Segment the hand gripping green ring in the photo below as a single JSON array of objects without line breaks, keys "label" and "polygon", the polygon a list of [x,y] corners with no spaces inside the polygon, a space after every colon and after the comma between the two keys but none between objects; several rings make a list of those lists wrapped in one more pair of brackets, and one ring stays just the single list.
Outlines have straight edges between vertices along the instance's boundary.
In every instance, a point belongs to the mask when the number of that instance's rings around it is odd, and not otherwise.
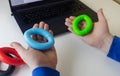
[{"label": "hand gripping green ring", "polygon": [[[82,15],[81,15],[75,18],[72,23],[72,29],[74,33],[80,36],[85,36],[86,35],[92,30],[93,26],[92,19],[88,16],[84,14]],[[79,28],[79,24],[81,21],[85,21],[86,23],[86,27],[84,29],[80,30]]]}]

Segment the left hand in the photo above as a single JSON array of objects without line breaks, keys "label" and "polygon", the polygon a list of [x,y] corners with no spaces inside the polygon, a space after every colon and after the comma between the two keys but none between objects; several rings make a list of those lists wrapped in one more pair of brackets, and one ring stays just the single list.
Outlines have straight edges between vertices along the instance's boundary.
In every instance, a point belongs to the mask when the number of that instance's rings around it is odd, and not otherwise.
[{"label": "left hand", "polygon": [[[30,47],[29,46],[26,50],[20,43],[14,42],[13,43],[12,41],[11,46],[16,49],[18,53],[24,61],[32,70],[38,67],[48,67],[54,69],[56,69],[57,61],[57,59],[56,50],[54,46],[51,48],[45,51],[40,51],[33,49]],[[53,33],[50,29],[49,31],[49,27],[48,24],[47,24],[43,22],[38,23],[40,24],[36,24],[32,27],[35,28],[41,28],[48,31],[49,32],[53,35]],[[45,42],[47,40],[42,37],[38,35],[34,35],[33,38],[34,40],[39,41]]]}]

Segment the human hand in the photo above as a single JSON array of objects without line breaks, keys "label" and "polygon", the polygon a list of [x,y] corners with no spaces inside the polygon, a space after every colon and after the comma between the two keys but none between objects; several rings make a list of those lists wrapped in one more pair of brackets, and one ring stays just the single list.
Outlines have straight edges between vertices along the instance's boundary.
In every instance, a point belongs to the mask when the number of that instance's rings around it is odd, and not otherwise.
[{"label": "human hand", "polygon": [[[20,55],[23,60],[32,70],[38,67],[48,67],[54,69],[56,69],[57,62],[57,58],[56,51],[54,46],[51,48],[45,51],[40,51],[33,49],[30,47],[26,48],[28,49],[25,48],[20,44],[16,42],[12,42],[10,45],[17,50],[18,54]],[[43,28],[43,29],[48,31],[49,32],[53,35],[53,33],[51,29],[50,31],[48,24],[47,24],[43,22],[38,23],[40,24],[36,24],[32,27],[35,28]],[[40,42],[46,42],[47,40],[39,35],[35,35],[31,37],[33,38],[33,39]]]},{"label": "human hand", "polygon": [[[102,9],[100,9],[100,11],[99,9],[97,13],[98,17],[98,22],[95,22],[93,27],[93,31],[92,29],[91,33],[90,33],[87,35],[79,38],[81,39],[88,44],[95,47],[100,49],[106,52],[107,53],[109,49],[113,39],[113,35],[109,32],[108,24],[106,19],[103,13]],[[68,26],[68,30],[72,32],[73,32],[71,26],[72,26],[72,22],[75,18],[75,16],[69,16],[71,17],[67,18],[66,19],[65,25]],[[82,22],[83,26],[82,27],[82,30],[85,26],[86,25],[85,22]]]}]

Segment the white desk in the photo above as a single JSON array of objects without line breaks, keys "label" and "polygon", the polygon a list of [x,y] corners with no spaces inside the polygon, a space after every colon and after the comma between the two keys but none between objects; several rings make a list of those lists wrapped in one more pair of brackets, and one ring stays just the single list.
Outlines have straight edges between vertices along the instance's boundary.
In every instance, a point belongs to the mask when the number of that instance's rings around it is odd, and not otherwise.
[{"label": "white desk", "polygon": [[[120,76],[120,63],[119,63],[108,58],[104,53],[97,49],[89,46],[87,45],[74,35],[72,34],[64,34],[66,35],[62,35],[55,38],[56,43],[55,46],[57,51],[58,57],[58,64],[57,69],[61,72],[61,76]],[[27,46],[24,40],[23,35],[21,31],[13,17],[9,14],[11,14],[9,6],[8,0],[0,0],[0,36],[1,34],[0,41],[0,47],[7,46],[12,42],[15,41],[19,42],[26,47]],[[103,8],[104,10],[105,16],[107,17],[110,29],[111,32],[120,36],[120,20],[120,5],[119,5],[111,0],[80,0],[96,11],[97,10],[100,8]],[[13,76],[31,76],[31,71],[27,66],[23,65],[24,66],[17,67],[15,71],[12,75]],[[5,68],[5,66],[1,67],[4,68]]]}]

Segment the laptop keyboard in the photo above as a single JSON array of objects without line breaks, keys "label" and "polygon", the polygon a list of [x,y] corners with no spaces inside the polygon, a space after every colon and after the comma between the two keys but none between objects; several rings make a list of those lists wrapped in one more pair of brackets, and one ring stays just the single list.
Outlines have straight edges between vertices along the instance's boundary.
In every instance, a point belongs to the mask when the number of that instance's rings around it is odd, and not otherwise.
[{"label": "laptop keyboard", "polygon": [[87,8],[81,5],[77,2],[76,1],[72,1],[70,2],[63,3],[56,5],[52,6],[54,5],[52,5],[48,7],[44,7],[31,9],[22,11],[19,11],[20,14],[25,24],[33,23],[37,22],[41,20],[45,20],[46,19],[55,17],[67,14],[76,12],[81,10],[85,10]]}]

